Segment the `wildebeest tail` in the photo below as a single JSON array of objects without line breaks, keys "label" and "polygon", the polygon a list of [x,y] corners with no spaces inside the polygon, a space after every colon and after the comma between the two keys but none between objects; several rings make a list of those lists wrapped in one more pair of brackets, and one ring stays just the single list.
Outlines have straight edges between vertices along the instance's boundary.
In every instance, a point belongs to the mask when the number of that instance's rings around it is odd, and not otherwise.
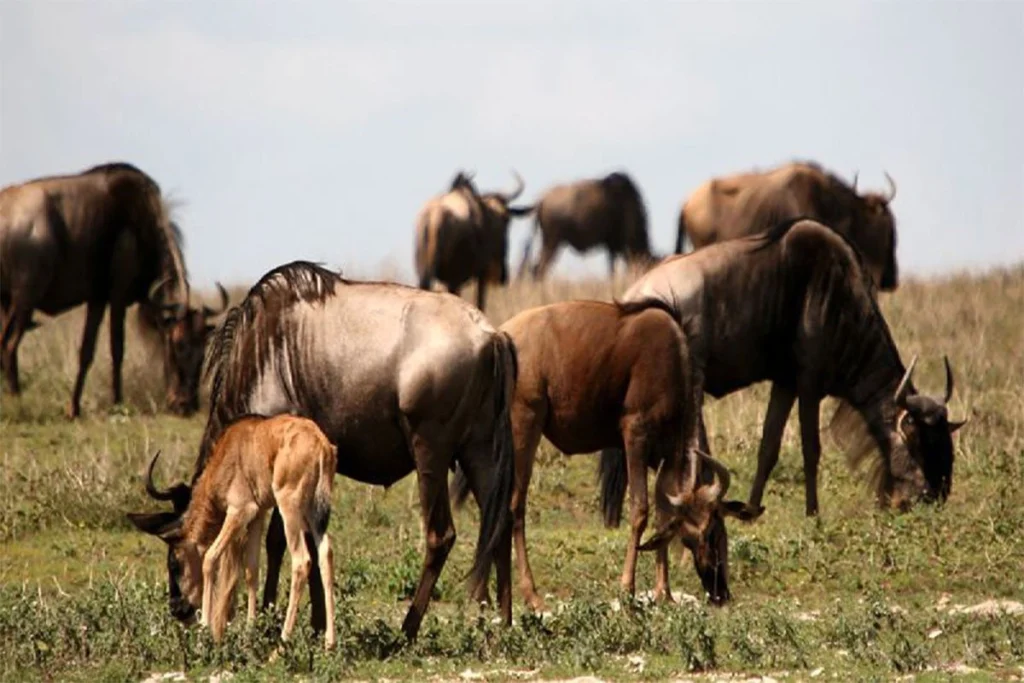
[{"label": "wildebeest tail", "polygon": [[333,479],[336,467],[336,457],[337,451],[335,446],[328,444],[326,449],[322,454],[319,460],[319,475],[313,499],[313,518],[310,523],[315,532],[322,537],[326,532],[330,517],[332,504],[332,497]]},{"label": "wildebeest tail", "polygon": [[518,372],[518,363],[514,344],[507,332],[499,331],[494,335],[493,344],[495,400],[494,405],[494,431],[492,443],[492,452],[495,464],[493,480],[483,506],[478,540],[473,565],[470,574],[472,588],[476,587],[486,582],[495,553],[500,543],[511,542],[511,505],[515,476],[515,454],[511,420],[511,409]]},{"label": "wildebeest tail", "polygon": [[610,448],[601,450],[599,466],[600,502],[604,524],[608,529],[620,526],[625,493],[627,486],[627,467],[625,450],[619,448]]}]

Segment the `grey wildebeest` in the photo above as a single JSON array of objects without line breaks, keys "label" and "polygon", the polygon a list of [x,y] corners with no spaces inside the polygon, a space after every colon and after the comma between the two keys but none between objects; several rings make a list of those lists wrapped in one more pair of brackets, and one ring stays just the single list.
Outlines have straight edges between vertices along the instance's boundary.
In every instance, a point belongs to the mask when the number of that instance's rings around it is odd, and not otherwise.
[{"label": "grey wildebeest", "polygon": [[[456,538],[447,485],[447,471],[457,463],[466,470],[482,514],[470,585],[475,594],[486,581],[492,564],[497,567],[499,601],[506,623],[511,623],[511,530],[509,509],[514,481],[514,451],[509,414],[516,376],[515,348],[507,334],[496,331],[477,308],[450,294],[432,293],[392,283],[353,282],[315,264],[298,261],[273,269],[263,276],[219,327],[207,352],[207,373],[213,375],[210,412],[195,469],[194,483],[206,467],[214,443],[229,422],[246,413],[269,415],[292,413],[312,419],[338,449],[337,472],[359,482],[388,487],[415,470],[426,537],[425,559],[418,585],[402,629],[410,639],[416,635],[434,586]],[[280,515],[275,511],[270,521],[266,543],[268,558],[263,604],[274,603],[285,544]],[[309,575],[314,626],[323,626],[322,583],[316,564]],[[151,497],[172,501],[178,516],[185,510],[191,491],[183,482],[166,491],[151,491]],[[171,612],[180,617],[181,589],[170,570]]]},{"label": "grey wildebeest", "polygon": [[891,177],[885,174],[890,186],[888,194],[869,192],[858,195],[855,178],[852,186],[815,163],[794,162],[766,171],[745,173],[711,179],[699,186],[684,203],[679,215],[676,254],[683,253],[686,239],[697,249],[721,241],[750,235],[770,229],[782,221],[802,216],[824,223],[843,235],[859,250],[876,285],[880,290],[889,291],[897,288],[899,279],[896,257],[896,227],[890,204],[896,195],[896,187]]},{"label": "grey wildebeest", "polygon": [[[697,572],[712,602],[719,605],[730,598],[727,576],[727,539],[724,516],[733,516],[749,520],[761,515],[739,502],[722,500],[729,486],[729,474],[721,464],[697,451],[697,414],[699,387],[692,387],[686,339],[665,302],[654,300],[623,304],[588,301],[562,302],[522,311],[500,327],[515,342],[520,369],[511,413],[516,453],[516,484],[513,499],[513,534],[521,592],[530,608],[544,610],[544,602],[537,592],[527,556],[525,536],[526,500],[535,456],[542,434],[564,455],[591,453],[602,449],[625,470],[631,501],[630,537],[621,579],[622,588],[633,595],[638,552],[642,549],[656,549],[656,599],[669,598],[667,543],[678,535],[692,551]],[[640,541],[648,521],[647,468],[658,470],[655,485],[656,535],[644,545]],[[458,502],[466,496],[466,478],[458,474],[453,485]],[[604,520],[610,526],[618,526],[621,509]]]},{"label": "grey wildebeest", "polygon": [[[75,175],[44,177],[0,190],[0,306],[2,310],[2,344],[0,354],[8,392],[20,393],[17,353],[23,334],[33,326],[32,315],[36,309],[53,316],[84,303],[88,308],[79,355],[79,366],[67,413],[78,417],[86,375],[94,357],[97,334],[106,308],[109,304],[113,401],[121,403],[125,313],[128,306],[138,302],[140,324],[161,335],[168,406],[177,413],[190,414],[198,410],[198,391],[205,340],[212,328],[208,320],[219,312],[188,306],[189,288],[180,246],[181,233],[170,219],[159,187],[152,178],[128,163],[114,163],[97,166]],[[220,288],[225,307],[227,294]]]},{"label": "grey wildebeest", "polygon": [[[129,519],[141,530],[165,540],[174,559],[176,579],[189,613],[201,606],[201,624],[210,627],[214,642],[220,642],[233,604],[239,569],[244,559],[248,600],[247,618],[250,623],[255,619],[259,560],[266,512],[276,506],[280,512],[292,561],[292,582],[281,640],[287,640],[294,628],[300,597],[313,563],[304,538],[309,535],[317,554],[318,566],[327,583],[322,595],[326,609],[326,647],[331,648],[335,642],[333,591],[333,557],[326,529],[330,516],[333,481],[337,451],[312,420],[288,415],[269,417],[246,415],[228,425],[215,444],[204,471],[195,483],[189,504],[182,517],[172,512],[128,514]],[[153,490],[152,474],[159,452],[152,459],[147,474],[146,490]]]},{"label": "grey wildebeest", "polygon": [[633,180],[624,172],[614,172],[602,178],[587,179],[568,184],[557,185],[547,190],[536,204],[534,233],[528,238],[518,276],[523,277],[529,266],[532,244],[538,231],[541,236],[541,252],[538,262],[531,268],[534,278],[543,279],[562,244],[567,244],[580,253],[602,246],[607,248],[610,274],[614,275],[615,259],[621,255],[629,262],[651,265],[657,259],[651,255],[648,237],[647,214],[643,198]]},{"label": "grey wildebeest", "polygon": [[949,421],[946,406],[953,392],[953,376],[947,360],[946,395],[941,400],[918,394],[912,382],[913,363],[906,369],[875,299],[873,283],[863,270],[857,251],[838,233],[812,220],[792,219],[756,236],[718,243],[686,255],[670,257],[639,279],[623,296],[626,301],[659,298],[676,311],[689,341],[695,381],[711,396],[721,397],[765,379],[773,383],[758,456],[758,467],[748,503],[751,508],[759,508],[765,484],[776,463],[785,425],[793,404],[797,399],[804,464],[807,515],[818,513],[817,476],[820,455],[819,406],[825,396],[841,399],[837,418],[860,417],[835,421],[838,432],[858,426],[856,446],[847,453],[854,465],[876,453],[872,473],[879,503],[904,508],[919,497],[944,500],[951,490],[954,457],[952,435],[963,423]]},{"label": "grey wildebeest", "polygon": [[508,279],[507,253],[508,249],[508,229],[511,218],[529,213],[533,207],[518,207],[510,205],[522,192],[524,186],[521,177],[513,172],[517,185],[511,192],[492,192],[481,195],[477,191],[470,176],[460,171],[453,180],[448,192],[427,201],[417,215],[415,261],[420,288],[430,290],[434,279],[444,283],[450,293],[456,293],[470,280],[475,279],[477,284],[477,307],[484,311],[486,303],[486,290],[489,283],[506,284]]}]

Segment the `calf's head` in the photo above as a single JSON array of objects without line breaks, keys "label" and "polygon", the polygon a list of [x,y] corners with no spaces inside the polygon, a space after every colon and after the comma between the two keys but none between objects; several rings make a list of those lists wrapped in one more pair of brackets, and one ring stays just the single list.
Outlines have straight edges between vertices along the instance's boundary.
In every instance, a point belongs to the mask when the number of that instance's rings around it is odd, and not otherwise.
[{"label": "calf's head", "polygon": [[173,502],[173,511],[150,513],[127,513],[127,517],[139,530],[159,538],[167,544],[167,563],[170,613],[179,620],[191,624],[202,599],[202,553],[195,543],[187,537],[184,531],[183,518],[190,504],[191,490],[186,484],[180,483],[164,491],[157,490],[152,481],[153,468],[159,455],[158,451],[149,465],[146,480],[146,492],[155,500]]},{"label": "calf's head", "polygon": [[730,485],[730,473],[720,462],[703,453],[693,453],[689,482],[676,482],[676,486],[669,484],[659,475],[656,491],[662,513],[668,513],[668,522],[662,525],[648,541],[641,545],[640,550],[655,550],[663,547],[677,537],[692,555],[695,569],[712,604],[722,605],[731,599],[728,583],[728,541],[725,518],[733,517],[746,521],[754,520],[764,512],[764,507],[754,509],[739,501],[723,499]]}]

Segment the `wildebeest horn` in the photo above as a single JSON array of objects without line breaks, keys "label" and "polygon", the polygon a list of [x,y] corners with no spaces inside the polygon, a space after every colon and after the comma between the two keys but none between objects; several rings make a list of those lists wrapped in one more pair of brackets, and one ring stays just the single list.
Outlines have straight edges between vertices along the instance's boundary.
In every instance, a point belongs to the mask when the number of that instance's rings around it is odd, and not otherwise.
[{"label": "wildebeest horn", "polygon": [[857,185],[858,181],[859,171],[856,171],[853,176],[852,187],[853,192],[856,193],[857,189]]},{"label": "wildebeest horn", "polygon": [[216,282],[216,286],[219,292],[221,301],[220,309],[216,310],[204,305],[203,310],[203,314],[204,318],[214,317],[222,313],[227,310],[229,302],[229,297],[227,292],[220,282]]},{"label": "wildebeest horn", "polygon": [[173,500],[173,490],[169,489],[165,491],[159,491],[155,486],[152,478],[155,465],[162,451],[158,450],[150,462],[147,472],[145,483],[145,489],[148,495],[152,498],[159,501],[169,501]]},{"label": "wildebeest horn", "polygon": [[717,476],[719,489],[715,497],[719,499],[723,498],[731,485],[731,476],[728,470],[725,466],[710,455],[697,450],[698,454],[704,459],[704,463],[711,467]]},{"label": "wildebeest horn", "polygon": [[501,195],[506,204],[511,202],[518,198],[523,192],[525,185],[523,180],[519,173],[513,169],[511,172],[516,181],[516,186],[514,190],[508,193],[502,193]]},{"label": "wildebeest horn", "polygon": [[947,356],[944,355],[944,362],[946,374],[946,387],[945,396],[943,400],[943,404],[947,404],[951,398],[954,390],[954,379],[950,364]]},{"label": "wildebeest horn", "polygon": [[911,377],[918,359],[916,354],[912,359],[894,394],[894,400],[897,405],[901,407],[905,407],[906,394]]},{"label": "wildebeest horn", "polygon": [[896,195],[896,185],[893,179],[887,171],[884,172],[885,177],[889,185],[889,195],[886,200],[886,203],[891,203]]},{"label": "wildebeest horn", "polygon": [[154,283],[148,292],[147,297],[151,302],[154,301],[157,294],[168,282],[170,278],[168,277],[163,277]]}]

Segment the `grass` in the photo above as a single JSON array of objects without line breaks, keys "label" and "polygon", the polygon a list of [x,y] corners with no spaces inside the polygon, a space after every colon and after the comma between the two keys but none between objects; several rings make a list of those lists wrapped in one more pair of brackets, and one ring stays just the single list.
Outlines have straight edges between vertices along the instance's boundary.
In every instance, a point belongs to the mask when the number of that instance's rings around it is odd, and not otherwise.
[{"label": "grass", "polygon": [[[941,393],[943,352],[949,354],[958,378],[953,415],[971,414],[971,423],[958,434],[953,494],[944,508],[921,507],[903,515],[877,512],[871,496],[828,441],[820,478],[821,518],[803,517],[803,477],[795,429],[788,430],[781,459],[767,490],[765,517],[750,525],[730,524],[733,604],[718,610],[691,599],[665,606],[624,599],[616,588],[627,533],[600,525],[592,456],[563,457],[544,442],[531,489],[529,514],[531,558],[539,589],[549,595],[550,615],[531,615],[516,601],[515,626],[507,630],[494,623],[495,613],[470,604],[460,579],[469,567],[478,514],[469,506],[456,516],[460,537],[446,567],[417,644],[392,653],[417,575],[423,543],[412,477],[386,491],[338,478],[330,533],[336,548],[339,648],[326,656],[306,625],[277,661],[269,663],[283,614],[265,614],[253,628],[232,624],[225,647],[214,648],[204,632],[180,628],[167,611],[163,545],[130,529],[123,512],[150,509],[140,480],[152,452],[162,449],[159,482],[189,476],[205,418],[180,419],[159,412],[163,383],[152,354],[135,335],[128,339],[124,407],[111,407],[105,338],[87,383],[83,419],[71,424],[62,415],[75,369],[82,311],[50,321],[27,337],[20,355],[25,394],[0,402],[0,675],[5,679],[140,680],[155,672],[184,671],[195,679],[230,670],[239,680],[316,679],[549,679],[591,674],[610,679],[714,678],[731,674],[886,680],[910,674],[923,680],[1020,678],[1024,673],[1024,615],[964,613],[956,608],[994,599],[1024,601],[1024,395],[1024,269],[1023,265],[990,273],[908,281],[881,303],[903,355],[922,354],[915,382],[926,391]],[[733,494],[743,499],[750,487],[767,390],[758,386],[707,406],[714,451],[735,472]],[[609,298],[614,288],[605,282],[556,282],[491,291],[488,314],[496,324],[528,306],[566,298]],[[687,557],[673,552],[673,589],[696,597],[701,589]],[[644,555],[638,575],[640,592],[653,586],[653,558]]]}]

